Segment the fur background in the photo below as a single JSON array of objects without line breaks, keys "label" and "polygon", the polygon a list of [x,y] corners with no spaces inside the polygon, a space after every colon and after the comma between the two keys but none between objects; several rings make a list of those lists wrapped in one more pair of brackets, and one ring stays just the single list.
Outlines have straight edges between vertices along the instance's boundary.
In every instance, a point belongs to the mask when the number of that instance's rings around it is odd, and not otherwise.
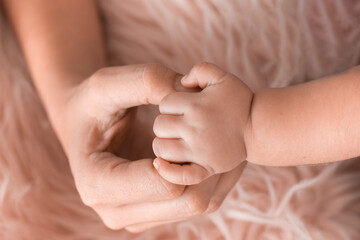
[{"label": "fur background", "polygon": [[[307,166],[287,168],[262,167],[249,164],[241,178],[219,211],[184,222],[163,226],[135,235],[122,231],[109,231],[93,211],[82,204],[76,191],[66,158],[52,130],[37,94],[32,84],[20,51],[2,12],[0,18],[0,238],[8,240],[61,239],[77,240],[84,239],[94,240],[133,239],[241,239],[246,240],[297,239],[360,240],[360,163],[357,159],[320,166]],[[300,83],[345,70],[360,63],[360,1],[354,0],[226,0],[174,0],[130,1],[103,0],[98,2],[103,19],[109,56],[113,65],[153,62],[160,62],[182,73],[187,72],[196,62],[209,61],[238,76],[254,89],[265,87],[279,87]]]}]

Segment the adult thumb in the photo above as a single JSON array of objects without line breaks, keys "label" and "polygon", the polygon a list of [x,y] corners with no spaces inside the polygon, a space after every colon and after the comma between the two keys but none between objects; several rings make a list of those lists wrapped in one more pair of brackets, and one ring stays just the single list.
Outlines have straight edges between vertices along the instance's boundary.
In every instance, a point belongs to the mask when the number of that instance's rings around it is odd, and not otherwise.
[{"label": "adult thumb", "polygon": [[141,65],[129,65],[117,67],[110,67],[101,69],[88,79],[88,88],[91,92],[90,97],[96,101],[96,105],[103,104],[105,108],[110,105],[116,108],[117,110],[124,109],[146,104],[151,104],[158,105],[165,96],[180,89],[179,84],[175,84],[183,76],[160,64],[143,64]]}]

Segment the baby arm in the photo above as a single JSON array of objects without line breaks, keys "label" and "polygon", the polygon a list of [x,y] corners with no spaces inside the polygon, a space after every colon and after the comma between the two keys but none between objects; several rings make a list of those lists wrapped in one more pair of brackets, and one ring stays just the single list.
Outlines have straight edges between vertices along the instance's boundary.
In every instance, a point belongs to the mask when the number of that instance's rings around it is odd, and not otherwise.
[{"label": "baby arm", "polygon": [[285,166],[331,162],[355,157],[360,155],[360,72],[360,68],[356,67],[349,71],[296,86],[274,89],[264,89],[253,94],[240,80],[210,64],[200,64],[193,68],[182,82],[186,87],[198,86],[204,89],[199,93],[174,93],[165,98],[160,105],[161,114],[154,123],[154,131],[157,136],[153,144],[154,151],[158,158],[153,162],[160,174],[169,181],[180,184],[194,184],[214,174],[228,171],[245,160],[258,164],[274,166]]},{"label": "baby arm", "polygon": [[308,164],[326,163],[353,158],[360,155],[360,67],[358,66],[345,72],[295,86],[275,89],[265,89],[254,94],[251,115],[251,133],[246,141],[247,153],[247,160],[257,164],[275,166],[286,166]]}]

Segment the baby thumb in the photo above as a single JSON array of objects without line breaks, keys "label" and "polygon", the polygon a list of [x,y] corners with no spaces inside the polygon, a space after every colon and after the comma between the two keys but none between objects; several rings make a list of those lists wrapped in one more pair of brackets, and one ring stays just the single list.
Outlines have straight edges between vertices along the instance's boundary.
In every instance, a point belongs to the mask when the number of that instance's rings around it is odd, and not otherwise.
[{"label": "baby thumb", "polygon": [[220,83],[224,81],[224,77],[228,74],[222,70],[215,65],[210,63],[203,62],[203,63],[196,64],[190,71],[190,72],[181,79],[181,82],[184,87],[190,88],[199,87],[203,89],[207,87],[207,86],[214,85]]}]

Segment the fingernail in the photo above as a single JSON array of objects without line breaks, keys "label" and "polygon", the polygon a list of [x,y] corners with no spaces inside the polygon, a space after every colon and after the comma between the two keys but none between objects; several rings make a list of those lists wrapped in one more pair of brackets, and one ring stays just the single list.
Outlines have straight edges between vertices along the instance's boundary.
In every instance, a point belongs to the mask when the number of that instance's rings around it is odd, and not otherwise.
[{"label": "fingernail", "polygon": [[156,158],[153,162],[153,166],[156,167],[154,168],[158,170],[159,166],[159,164],[156,160]]}]

